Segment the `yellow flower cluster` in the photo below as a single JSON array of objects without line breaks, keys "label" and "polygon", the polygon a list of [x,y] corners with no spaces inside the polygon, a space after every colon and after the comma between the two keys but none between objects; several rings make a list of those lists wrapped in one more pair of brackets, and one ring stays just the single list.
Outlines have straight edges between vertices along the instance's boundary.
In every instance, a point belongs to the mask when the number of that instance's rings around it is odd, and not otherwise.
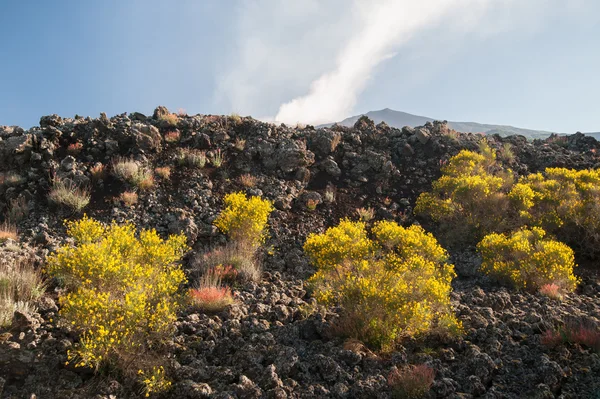
[{"label": "yellow flower cluster", "polygon": [[213,223],[223,232],[229,235],[231,239],[241,243],[246,243],[255,247],[263,243],[267,235],[267,227],[268,217],[273,209],[272,203],[259,197],[254,196],[248,199],[243,192],[227,194],[224,199],[225,208]]},{"label": "yellow flower cluster", "polygon": [[138,375],[142,378],[142,382],[144,385],[144,389],[145,397],[149,397],[151,393],[156,392],[162,392],[167,390],[171,387],[171,382],[166,379],[164,368],[161,366],[157,367],[153,367],[148,373],[143,370],[138,370]]},{"label": "yellow flower cluster", "polygon": [[566,244],[552,240],[544,239],[546,232],[537,226],[531,229],[521,229],[509,235],[495,234],[487,235],[477,246],[483,260],[482,265],[483,272],[495,276],[499,279],[508,281],[519,288],[535,290],[546,284],[555,284],[565,291],[573,291],[578,283],[578,279],[573,275],[574,259],[574,253]]},{"label": "yellow flower cluster", "polygon": [[132,224],[118,225],[114,223],[108,226],[85,216],[81,220],[68,223],[68,233],[75,241],[75,245],[64,245],[47,258],[47,273],[63,281],[70,291],[60,297],[61,308],[60,313],[62,320],[81,334],[80,342],[69,354],[69,360],[79,366],[98,368],[107,361],[127,368],[126,362],[139,352],[148,349],[151,343],[171,332],[179,305],[177,293],[179,287],[186,279],[183,271],[175,262],[181,258],[187,249],[184,235],[171,236],[168,240],[162,240],[154,230],[142,230],[137,238]]},{"label": "yellow flower cluster", "polygon": [[324,234],[310,234],[304,246],[304,250],[318,270],[309,280],[317,300],[326,305],[339,305],[344,310],[339,324],[344,327],[340,333],[360,339],[375,347],[389,349],[398,338],[424,333],[442,325],[446,330],[458,332],[462,327],[452,314],[449,297],[452,279],[455,275],[452,265],[446,263],[447,255],[434,238],[418,226],[404,228],[393,222],[384,221],[376,223],[373,229],[374,240],[369,238],[364,223],[342,220],[339,225],[328,229]]},{"label": "yellow flower cluster", "polygon": [[432,191],[423,193],[418,198],[415,209],[415,213],[430,216],[434,221],[439,222],[455,236],[463,236],[467,239],[478,239],[484,234],[497,228],[505,223],[508,204],[506,192],[512,183],[512,172],[508,170],[503,170],[496,165],[496,151],[487,147],[483,155],[467,150],[463,150],[458,154],[450,159],[449,163],[442,168],[442,177],[433,183]]},{"label": "yellow flower cluster", "polygon": [[511,201],[518,210],[523,222],[541,227],[550,232],[558,234],[569,242],[580,247],[589,254],[598,254],[600,246],[600,170],[582,170],[578,171],[562,168],[547,168],[544,173],[536,173],[522,178],[513,188],[509,194]]},{"label": "yellow flower cluster", "polygon": [[359,261],[371,258],[374,253],[374,243],[367,237],[367,233],[365,229],[365,223],[361,222],[353,222],[347,219],[343,219],[337,226],[329,228],[324,234],[318,234],[312,233],[308,236],[304,245],[304,250],[308,255],[315,266],[321,270],[326,270],[334,268],[345,261]]}]

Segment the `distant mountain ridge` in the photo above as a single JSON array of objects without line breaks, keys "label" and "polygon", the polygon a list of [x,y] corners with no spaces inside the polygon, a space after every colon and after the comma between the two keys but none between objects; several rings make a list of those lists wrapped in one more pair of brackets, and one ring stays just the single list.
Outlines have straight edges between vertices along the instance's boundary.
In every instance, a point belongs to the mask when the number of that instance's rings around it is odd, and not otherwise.
[{"label": "distant mountain ridge", "polygon": [[[469,133],[499,134],[501,136],[518,135],[522,135],[532,139],[539,138],[545,138],[553,134],[566,134],[541,130],[536,130],[520,128],[508,125],[503,125],[485,124],[473,122],[458,122],[448,121],[448,125],[453,129],[460,132]],[[362,115],[366,115],[376,123],[384,121],[392,127],[401,128],[405,126],[410,126],[412,127],[421,126],[428,122],[434,122],[434,118],[411,114],[386,108],[378,111],[371,111],[367,113],[347,118],[337,123],[346,126],[352,126]],[[600,132],[584,133],[600,140]],[[321,125],[320,127],[330,126],[334,123]]]}]

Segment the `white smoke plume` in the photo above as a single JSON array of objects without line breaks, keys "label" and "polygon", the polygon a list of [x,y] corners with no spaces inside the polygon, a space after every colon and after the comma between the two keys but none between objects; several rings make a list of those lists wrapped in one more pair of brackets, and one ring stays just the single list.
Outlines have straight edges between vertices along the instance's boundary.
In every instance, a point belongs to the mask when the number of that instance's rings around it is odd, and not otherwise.
[{"label": "white smoke plume", "polygon": [[[439,32],[447,35],[439,42],[462,38],[473,33],[481,37],[514,28],[530,29],[541,22],[548,9],[565,9],[561,0],[329,0],[305,0],[298,2],[271,0],[243,1],[238,13],[240,30],[235,57],[220,78],[217,89],[218,97],[228,102],[233,111],[260,117],[279,108],[275,117],[261,118],[293,124],[298,122],[316,124],[338,121],[350,115],[358,99],[383,61],[403,51],[415,38],[429,29],[443,27]],[[593,0],[572,0],[576,2],[584,2]]]},{"label": "white smoke plume", "polygon": [[284,104],[280,107],[275,119],[287,123],[303,122],[317,124],[344,119],[355,105],[357,97],[365,88],[374,68],[410,39],[419,30],[437,22],[454,10],[469,7],[481,7],[490,1],[472,0],[383,0],[381,1],[355,1],[355,7],[359,8],[363,19],[362,23],[339,54],[335,69],[322,75],[311,84],[309,93]]}]

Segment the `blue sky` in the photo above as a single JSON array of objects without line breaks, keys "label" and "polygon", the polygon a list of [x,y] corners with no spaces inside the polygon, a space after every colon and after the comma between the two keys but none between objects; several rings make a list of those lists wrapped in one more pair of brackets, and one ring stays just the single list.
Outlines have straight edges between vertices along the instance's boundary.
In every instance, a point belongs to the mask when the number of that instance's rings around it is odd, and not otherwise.
[{"label": "blue sky", "polygon": [[152,0],[54,1],[0,0],[0,125],[34,126],[46,114],[97,116],[103,111],[109,115],[137,111],[149,114],[158,104],[192,113],[236,113],[268,119],[303,122],[344,117],[385,107],[441,119],[506,124],[522,127],[564,132],[600,130],[600,2],[593,0],[424,0],[416,6],[409,0],[308,0],[296,3],[283,0],[186,0],[165,2]]}]

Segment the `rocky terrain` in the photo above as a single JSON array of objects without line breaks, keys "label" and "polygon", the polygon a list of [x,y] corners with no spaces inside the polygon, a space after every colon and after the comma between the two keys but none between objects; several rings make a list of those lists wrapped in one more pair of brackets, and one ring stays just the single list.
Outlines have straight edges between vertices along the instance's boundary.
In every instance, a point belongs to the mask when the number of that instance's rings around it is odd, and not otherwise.
[{"label": "rocky terrain", "polygon": [[[158,107],[151,117],[136,113],[109,117],[64,119],[56,115],[41,117],[40,126],[26,131],[17,127],[0,127],[0,172],[16,171],[21,177],[0,185],[0,215],[16,200],[26,204],[26,215],[19,224],[19,242],[8,240],[0,245],[0,262],[29,257],[42,268],[45,256],[65,240],[64,220],[81,216],[50,205],[47,196],[54,178],[68,179],[91,188],[92,199],[84,212],[104,222],[132,220],[138,228],[155,228],[161,234],[184,232],[193,248],[183,263],[188,269],[196,257],[227,239],[212,225],[226,193],[241,190],[273,200],[276,210],[270,215],[270,235],[265,252],[263,279],[235,288],[237,303],[217,315],[182,312],[167,357],[174,386],[165,398],[391,398],[387,377],[393,367],[424,363],[435,369],[435,379],[428,398],[600,398],[600,355],[580,345],[545,346],[541,342],[543,332],[561,322],[580,319],[600,328],[600,281],[596,264],[583,258],[576,272],[583,279],[578,291],[559,302],[542,296],[519,292],[496,285],[477,272],[479,259],[471,248],[450,249],[458,275],[454,282],[453,304],[466,329],[465,337],[456,341],[409,340],[391,354],[376,354],[357,342],[331,337],[327,328],[336,317],[336,309],[318,308],[303,284],[314,271],[303,254],[302,245],[307,234],[324,230],[345,216],[355,216],[355,208],[370,207],[376,210],[376,219],[393,219],[405,224],[417,222],[411,212],[416,199],[440,174],[440,166],[463,148],[477,149],[478,135],[457,133],[439,121],[417,128],[397,129],[362,118],[352,127],[313,128],[269,124],[238,116],[179,115],[174,122],[166,108]],[[66,352],[76,338],[67,330],[56,326],[56,288],[50,283],[48,294],[38,303],[38,312],[32,316],[16,312],[11,328],[0,332],[0,398],[138,398],[139,394],[115,380],[65,365]],[[600,167],[599,141],[578,133],[564,139],[528,142],[523,136],[487,137],[493,148],[511,143],[515,159],[505,160],[518,175],[557,165],[576,169]],[[137,205],[127,206],[117,199],[124,185],[108,174],[100,180],[91,172],[98,163],[109,165],[116,156],[126,156],[153,167],[172,166],[170,180],[160,180],[154,189],[140,192]],[[224,153],[223,166],[199,169],[177,166],[176,157],[181,147]],[[246,173],[257,177],[255,187],[245,187],[239,180]],[[179,131],[179,142],[165,142],[165,133]],[[313,211],[307,205],[308,199],[319,203]],[[82,143],[80,150],[72,151],[75,143]]]}]

